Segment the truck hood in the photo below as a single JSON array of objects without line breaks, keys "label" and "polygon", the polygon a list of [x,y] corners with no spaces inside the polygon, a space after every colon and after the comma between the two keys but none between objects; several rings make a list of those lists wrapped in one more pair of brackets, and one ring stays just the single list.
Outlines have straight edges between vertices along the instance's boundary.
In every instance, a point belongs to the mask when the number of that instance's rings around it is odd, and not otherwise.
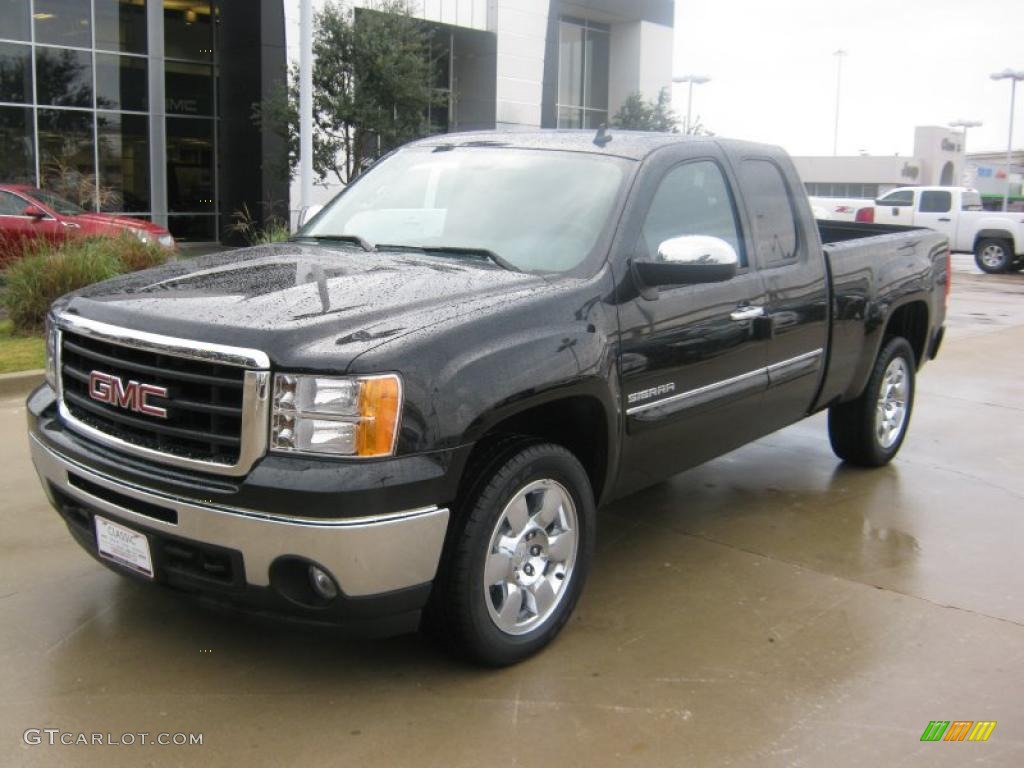
[{"label": "truck hood", "polygon": [[412,252],[365,252],[357,248],[287,243],[232,251],[177,262],[99,283],[64,297],[54,306],[55,312],[71,314],[127,328],[197,341],[253,348],[266,352],[276,366],[297,370],[342,370],[363,351],[410,332],[515,300],[518,296],[552,289],[542,277],[509,271],[485,261],[462,257],[438,257]]}]

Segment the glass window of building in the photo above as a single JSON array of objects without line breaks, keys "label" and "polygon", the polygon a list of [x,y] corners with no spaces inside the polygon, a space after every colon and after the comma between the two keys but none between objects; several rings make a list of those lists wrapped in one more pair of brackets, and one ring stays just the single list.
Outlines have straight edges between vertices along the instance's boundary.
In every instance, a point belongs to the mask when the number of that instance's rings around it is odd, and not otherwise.
[{"label": "glass window of building", "polygon": [[146,111],[148,105],[147,60],[141,57],[123,56],[112,54],[97,53],[95,57],[96,75],[96,106],[100,109],[114,109],[130,111]]},{"label": "glass window of building", "polygon": [[30,22],[31,18],[30,0],[0,0],[0,38],[4,39],[29,41],[31,36]]},{"label": "glass window of building", "polygon": [[146,0],[95,0],[95,43],[97,49],[142,54],[147,52]]},{"label": "glass window of building", "polygon": [[204,119],[167,117],[166,122],[167,146],[167,162],[166,166],[168,205],[169,213],[204,213],[208,216],[177,217],[173,215],[169,216],[169,228],[175,236],[198,237],[197,232],[203,231],[202,239],[210,239],[216,235],[215,197],[214,130],[214,120]]},{"label": "glass window of building", "polygon": [[0,179],[14,183],[35,183],[35,149],[33,116],[31,108],[0,106],[0,146],[3,150],[0,154]]},{"label": "glass window of building", "polygon": [[33,15],[35,26],[35,42],[43,44],[89,48],[92,44],[91,3],[86,0],[35,0]]},{"label": "glass window of building", "polygon": [[84,208],[94,210],[99,196],[96,187],[93,115],[92,111],[38,109],[38,139],[41,186],[51,192],[71,200]]},{"label": "glass window of building", "polygon": [[168,61],[165,72],[166,110],[168,114],[203,116],[213,116],[213,94],[214,88],[212,67],[208,65]]},{"label": "glass window of building", "polygon": [[101,112],[97,114],[100,202],[101,210],[115,212],[148,212],[150,208],[149,123],[147,116]]},{"label": "glass window of building", "polygon": [[209,2],[197,2],[178,0],[164,0],[164,26],[165,54],[167,58],[200,61],[211,61],[213,57],[214,11]]},{"label": "glass window of building", "polygon": [[92,56],[90,52],[63,48],[36,47],[37,101],[42,105],[89,108],[93,107],[92,90]]},{"label": "glass window of building", "polygon": [[32,83],[31,46],[5,42],[0,44],[0,102],[27,103],[32,103]]},{"label": "glass window of building", "polygon": [[610,28],[606,25],[570,18],[561,18],[559,25],[558,128],[595,128],[608,121],[608,101],[610,46]]}]

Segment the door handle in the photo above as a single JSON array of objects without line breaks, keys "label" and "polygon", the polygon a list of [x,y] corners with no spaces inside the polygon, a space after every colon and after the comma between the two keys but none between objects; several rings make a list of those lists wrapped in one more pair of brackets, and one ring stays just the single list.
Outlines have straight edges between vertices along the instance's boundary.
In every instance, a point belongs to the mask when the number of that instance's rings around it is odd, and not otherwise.
[{"label": "door handle", "polygon": [[764,317],[765,313],[764,307],[760,306],[744,306],[737,309],[730,314],[730,318],[734,321],[740,322],[757,319]]},{"label": "door handle", "polygon": [[948,217],[941,217],[937,219],[940,222],[949,222],[952,220]]}]

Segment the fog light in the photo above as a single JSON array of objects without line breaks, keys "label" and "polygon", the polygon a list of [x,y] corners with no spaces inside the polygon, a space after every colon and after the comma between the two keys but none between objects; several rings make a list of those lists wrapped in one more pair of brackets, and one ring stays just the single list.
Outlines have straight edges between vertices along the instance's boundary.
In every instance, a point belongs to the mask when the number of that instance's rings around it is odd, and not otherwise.
[{"label": "fog light", "polygon": [[319,596],[327,600],[331,600],[337,597],[338,591],[337,585],[329,574],[314,564],[309,567],[309,576],[312,587]]}]

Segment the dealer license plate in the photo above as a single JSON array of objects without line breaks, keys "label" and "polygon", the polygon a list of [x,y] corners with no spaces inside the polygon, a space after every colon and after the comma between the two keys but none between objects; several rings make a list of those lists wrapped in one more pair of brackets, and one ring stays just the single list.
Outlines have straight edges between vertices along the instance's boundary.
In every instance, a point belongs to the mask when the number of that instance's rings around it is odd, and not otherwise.
[{"label": "dealer license plate", "polygon": [[148,578],[154,577],[148,537],[95,514],[94,519],[98,551],[101,556],[132,570]]}]

